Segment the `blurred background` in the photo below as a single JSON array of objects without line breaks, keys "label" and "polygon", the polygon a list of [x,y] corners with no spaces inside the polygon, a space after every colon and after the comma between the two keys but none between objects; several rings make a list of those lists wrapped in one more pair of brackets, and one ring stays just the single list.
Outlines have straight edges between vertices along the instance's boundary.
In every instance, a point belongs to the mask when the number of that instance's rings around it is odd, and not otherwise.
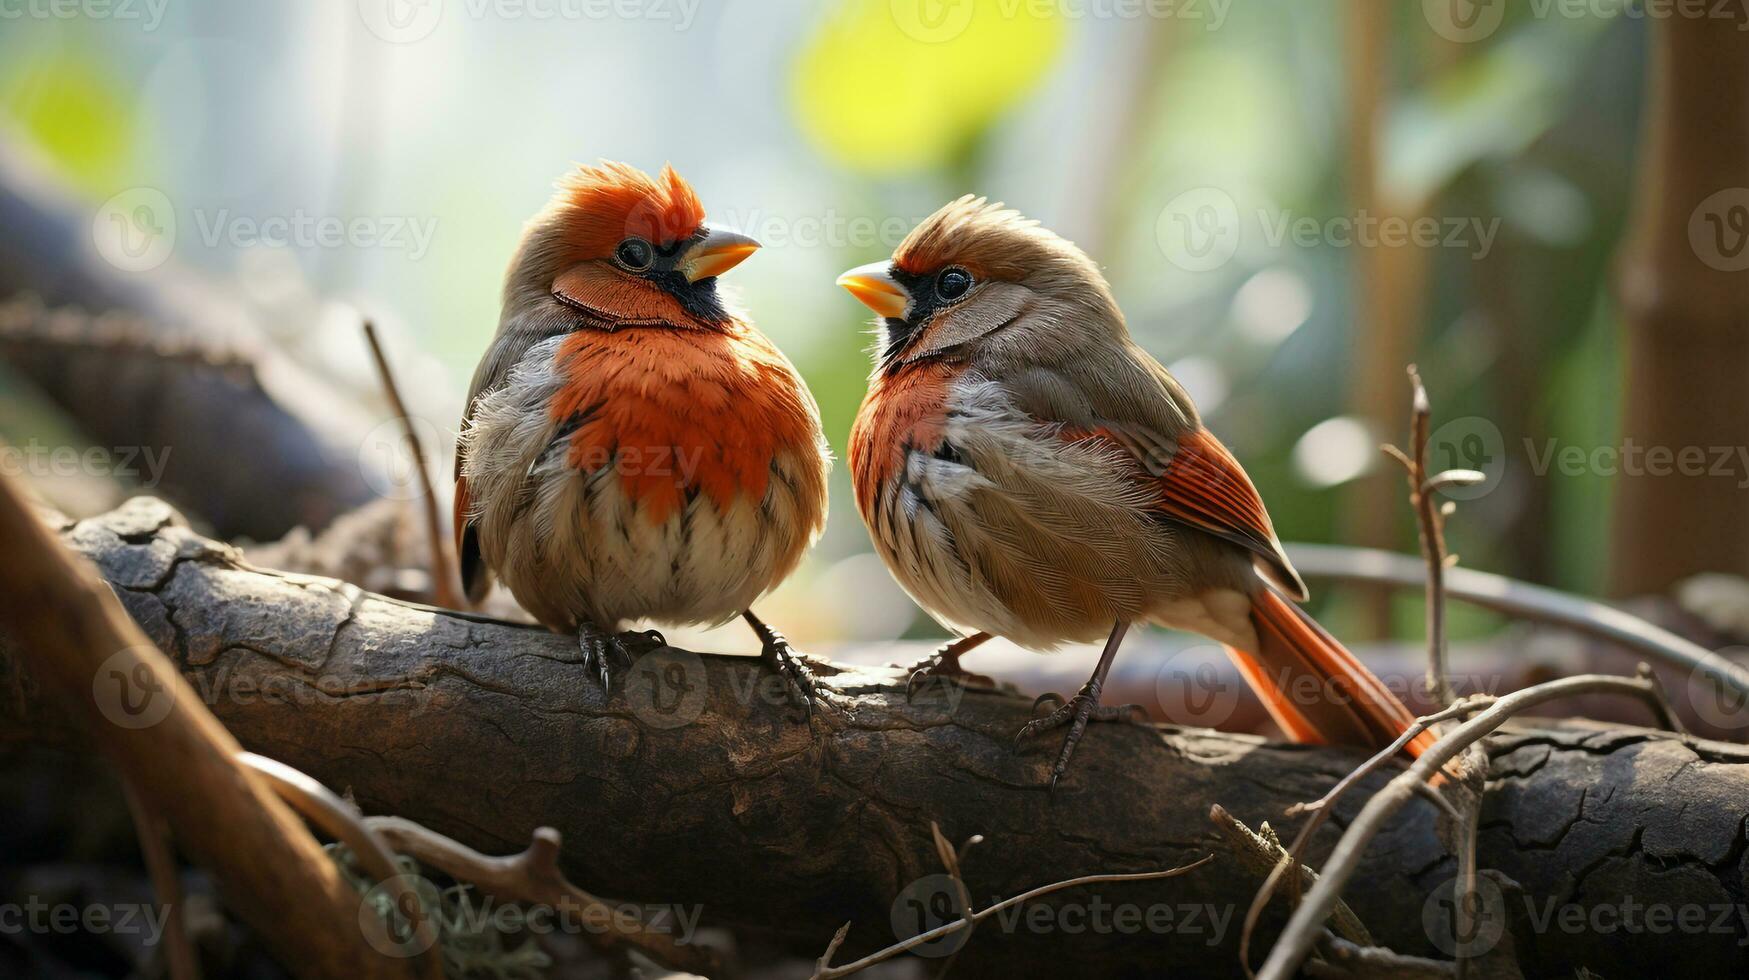
[{"label": "blurred background", "polygon": [[[1646,109],[1667,12],[1602,2],[1527,7],[1469,0],[332,0],[330,3],[16,2],[0,24],[0,432],[10,465],[53,504],[78,515],[110,506],[141,488],[182,506],[198,527],[230,538],[307,545],[341,514],[377,496],[411,503],[421,494],[360,335],[364,317],[377,323],[446,495],[466,379],[496,324],[500,278],[521,226],[574,163],[608,157],[652,170],[670,160],[698,189],[711,217],[765,242],[727,281],[812,384],[839,456],[866,383],[865,311],[832,283],[836,272],[886,254],[938,205],[967,191],[1006,201],[1080,243],[1106,270],[1142,344],[1181,378],[1267,499],[1283,539],[1415,550],[1400,471],[1378,452],[1404,438],[1410,390],[1402,370],[1416,361],[1432,391],[1435,465],[1480,469],[1488,482],[1462,492],[1449,537],[1465,564],[1583,593],[1665,593],[1699,573],[1741,574],[1749,562],[1743,299],[1684,332],[1688,357],[1725,372],[1647,371],[1647,421],[1663,406],[1687,415],[1638,443],[1707,451],[1708,474],[1664,473],[1632,448],[1635,331],[1621,293],[1638,266],[1645,318],[1695,290],[1735,294],[1749,192],[1723,183],[1689,204],[1652,177],[1656,112]],[[841,464],[825,541],[763,610],[806,649],[944,635],[895,588],[870,550]],[[1419,635],[1419,599],[1323,588],[1319,610],[1340,635]],[[1744,123],[1695,108],[1693,153],[1740,162]],[[1741,607],[1737,580],[1712,579],[1716,620]],[[377,588],[428,593],[420,559]],[[1458,610],[1456,636],[1485,637],[1501,624]],[[741,632],[675,635],[721,649],[745,645]]]},{"label": "blurred background", "polygon": [[[765,243],[727,282],[810,382],[839,457],[869,374],[867,312],[833,283],[839,271],[888,255],[918,219],[968,191],[1004,201],[1079,243],[1107,272],[1139,342],[1173,370],[1256,480],[1283,539],[1417,552],[1403,475],[1378,446],[1408,439],[1408,363],[1418,363],[1433,403],[1432,466],[1481,470],[1483,483],[1456,491],[1448,539],[1464,565],[1619,602],[1712,648],[1743,653],[1749,614],[1749,59],[1742,6],[1566,0],[1510,5],[1492,0],[339,0],[247,4],[208,0],[0,0],[0,470],[73,517],[100,513],[141,491],[168,497],[200,531],[243,544],[259,565],[347,578],[379,592],[437,602],[425,508],[447,528],[452,445],[470,372],[496,325],[501,277],[522,225],[570,167],[607,157],[653,170],[670,161],[696,186],[711,217]],[[17,823],[0,840],[7,894],[149,894],[113,775],[87,754],[35,754],[0,744],[0,802]],[[805,566],[758,610],[812,654],[909,663],[945,634],[894,585],[871,550],[839,464],[828,532]],[[1457,686],[1501,690],[1562,671],[1632,669],[1619,650],[1453,606]],[[1158,717],[1268,731],[1261,709],[1234,693],[1215,718],[1196,702],[1203,669],[1230,670],[1217,648],[1153,630],[1129,645],[1106,699],[1142,701]],[[1406,695],[1413,694],[1424,660],[1421,597],[1322,581],[1313,611]],[[123,975],[146,954],[39,935],[0,950],[0,963],[49,975]],[[969,663],[1031,692],[1078,686],[1093,651],[1045,659],[993,643]],[[1724,738],[1749,733],[1746,705],[1708,703],[1682,676],[1667,679],[1691,725]],[[410,454],[360,331],[377,324],[425,455]],[[683,646],[752,654],[752,639],[735,623],[719,634],[670,631]],[[1551,708],[1640,722],[1637,705]],[[518,615],[503,595],[487,611]]]}]

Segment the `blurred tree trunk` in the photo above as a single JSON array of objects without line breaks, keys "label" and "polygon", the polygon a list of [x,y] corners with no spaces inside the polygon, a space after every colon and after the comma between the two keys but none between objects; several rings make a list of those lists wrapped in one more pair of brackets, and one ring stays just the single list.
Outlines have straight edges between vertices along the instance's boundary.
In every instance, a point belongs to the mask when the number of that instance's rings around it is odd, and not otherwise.
[{"label": "blurred tree trunk", "polygon": [[1616,487],[1611,588],[1618,595],[1664,590],[1683,577],[1705,571],[1749,574],[1749,497],[1740,455],[1749,442],[1749,238],[1749,45],[1745,11],[1734,7],[1728,17],[1710,8],[1707,16],[1651,18],[1654,41],[1643,155],[1633,222],[1618,261],[1617,291],[1624,318],[1626,381],[1622,434],[1622,464]]},{"label": "blurred tree trunk", "polygon": [[[1379,434],[1394,432],[1401,424],[1407,390],[1405,366],[1412,361],[1418,340],[1429,260],[1428,250],[1411,244],[1392,247],[1354,244],[1354,298],[1351,409]],[[1392,72],[1390,46],[1393,6],[1371,0],[1350,0],[1347,23],[1348,161],[1348,199],[1354,215],[1411,221],[1424,210],[1424,203],[1397,200],[1381,177],[1381,131]],[[1347,538],[1350,544],[1394,550],[1406,546],[1401,474],[1380,467],[1354,484],[1349,499]],[[1382,591],[1365,595],[1365,619],[1374,637],[1390,634],[1390,595]]]},{"label": "blurred tree trunk", "polygon": [[[1536,265],[1537,256],[1528,254],[1509,236],[1501,236],[1492,253],[1477,262],[1472,280],[1476,307],[1487,319],[1488,329],[1499,351],[1488,396],[1498,408],[1495,414],[1506,447],[1522,446],[1525,440],[1549,431],[1545,381],[1553,368],[1557,333],[1549,320],[1538,319],[1538,312],[1554,305],[1551,297],[1534,295],[1545,285],[1524,281],[1523,271]],[[1509,574],[1534,582],[1550,582],[1554,570],[1551,479],[1526,479],[1514,486],[1510,502],[1498,518],[1502,552],[1508,557]]]}]

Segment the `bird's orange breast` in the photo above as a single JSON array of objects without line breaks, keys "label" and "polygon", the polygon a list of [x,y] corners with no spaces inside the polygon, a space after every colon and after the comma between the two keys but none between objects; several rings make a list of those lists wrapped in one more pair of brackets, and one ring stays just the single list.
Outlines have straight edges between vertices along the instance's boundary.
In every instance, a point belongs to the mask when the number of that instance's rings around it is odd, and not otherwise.
[{"label": "bird's orange breast", "polygon": [[[694,494],[702,494],[724,511],[739,494],[756,503],[764,498],[779,453],[821,454],[818,413],[797,372],[769,341],[750,326],[733,322],[722,330],[627,328],[614,331],[578,330],[563,342],[556,357],[563,386],[549,408],[554,423],[572,428],[568,449],[570,465],[586,473],[613,466],[624,490],[651,522],[664,523]],[[803,496],[825,497],[823,475],[817,487],[798,487]],[[809,474],[823,467],[803,467]]]},{"label": "bird's orange breast", "polygon": [[922,361],[900,366],[896,371],[879,375],[869,388],[852,429],[848,450],[858,507],[866,520],[879,499],[881,486],[902,474],[906,453],[913,448],[933,453],[945,438],[946,404],[950,387],[960,370],[957,366],[939,361]]}]

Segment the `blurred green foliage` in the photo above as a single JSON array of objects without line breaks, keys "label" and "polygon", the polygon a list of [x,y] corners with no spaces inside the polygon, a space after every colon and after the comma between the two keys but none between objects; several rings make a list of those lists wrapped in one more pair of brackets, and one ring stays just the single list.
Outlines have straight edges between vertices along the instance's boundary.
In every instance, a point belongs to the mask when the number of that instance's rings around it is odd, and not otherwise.
[{"label": "blurred green foliage", "polygon": [[796,56],[792,96],[799,125],[826,152],[855,171],[879,175],[937,169],[960,157],[1001,114],[1030,94],[1062,48],[1067,27],[1053,9],[1003,0],[916,0],[847,0],[828,16]]},{"label": "blurred green foliage", "polygon": [[[135,184],[181,188],[179,200],[247,209],[246,190],[207,191],[203,167],[232,166],[184,153],[180,170],[151,166],[164,115],[182,104],[157,92],[158,128],[141,122],[153,59],[214,36],[239,35],[264,53],[260,77],[222,80],[249,120],[224,138],[243,146],[295,125],[302,158],[259,177],[274,213],[305,206],[320,213],[433,214],[442,220],[438,242],[422,266],[379,254],[296,256],[315,301],[294,309],[305,331],[313,304],[336,296],[397,321],[452,375],[431,401],[451,413],[496,310],[498,279],[518,229],[565,162],[612,156],[653,168],[669,158],[698,185],[714,217],[892,216],[916,219],[968,189],[1003,199],[1079,240],[1105,268],[1144,348],[1201,380],[1209,422],[1244,459],[1286,539],[1341,541],[1349,483],[1311,481],[1293,459],[1308,431],[1351,410],[1356,246],[1265,241],[1252,215],[1352,218],[1355,206],[1345,130],[1352,104],[1349,1],[1291,0],[1230,5],[1221,21],[1070,16],[1099,6],[984,0],[847,0],[822,6],[775,2],[712,7],[686,33],[658,23],[461,23],[456,15],[420,44],[380,45],[346,12],[252,15],[195,3],[147,38],[107,25],[10,26],[0,37],[0,131],[33,144],[94,202]],[[1394,5],[1383,77],[1365,80],[1382,104],[1381,185],[1392,198],[1435,217],[1498,224],[1490,253],[1432,248],[1409,331],[1439,419],[1482,418],[1498,428],[1514,467],[1491,494],[1460,506],[1450,533],[1465,563],[1587,592],[1601,585],[1610,480],[1528,472],[1525,440],[1596,446],[1613,440],[1619,399],[1619,317],[1609,300],[1610,263],[1631,196],[1647,23],[1642,17],[1540,16],[1515,6],[1492,35],[1463,44],[1442,37],[1415,3]],[[822,405],[829,438],[840,451],[866,380],[862,309],[830,285],[835,272],[886,253],[896,242],[827,237],[816,245],[772,244],[733,276],[755,317],[794,356]],[[1160,215],[1185,190],[1221,187],[1250,225],[1232,260],[1211,271],[1183,270],[1162,255]],[[838,466],[830,533],[807,577],[868,548]],[[349,328],[317,346],[329,365],[358,360]],[[191,259],[233,276],[241,257],[193,247]],[[1412,596],[1397,608],[1407,635],[1420,629]],[[1406,504],[1400,519],[1401,548],[1416,546]],[[1461,612],[1458,631],[1493,625]],[[796,606],[824,602],[799,583]],[[216,111],[191,98],[187,113]]]},{"label": "blurred green foliage", "polygon": [[104,191],[121,178],[137,138],[129,101],[121,84],[107,75],[100,60],[78,49],[63,49],[35,55],[26,54],[0,70],[0,112],[58,166],[69,184],[90,194]]}]

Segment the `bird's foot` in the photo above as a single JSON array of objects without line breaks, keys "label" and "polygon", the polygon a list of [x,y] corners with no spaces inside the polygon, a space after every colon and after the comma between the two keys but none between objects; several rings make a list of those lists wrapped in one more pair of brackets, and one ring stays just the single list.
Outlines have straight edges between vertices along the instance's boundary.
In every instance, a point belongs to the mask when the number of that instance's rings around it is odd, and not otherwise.
[{"label": "bird's foot", "polygon": [[907,702],[914,700],[916,694],[930,679],[939,678],[944,689],[950,685],[996,687],[992,678],[965,670],[960,663],[960,656],[954,649],[957,643],[946,643],[932,654],[910,667],[906,691]]},{"label": "bird's foot", "polygon": [[1041,707],[1054,703],[1055,707],[1050,712],[1027,723],[1015,736],[1016,749],[1027,738],[1066,725],[1070,726],[1052,774],[1050,786],[1053,791],[1067,768],[1070,759],[1088,724],[1092,722],[1122,722],[1145,725],[1147,717],[1146,709],[1137,704],[1106,706],[1099,703],[1100,690],[1097,684],[1090,683],[1068,701],[1053,692],[1041,695],[1034,702],[1034,714]]},{"label": "bird's foot", "polygon": [[597,671],[604,696],[610,697],[612,693],[612,674],[615,669],[623,669],[631,665],[634,649],[641,654],[666,646],[665,636],[655,630],[606,633],[585,626],[579,633],[579,642],[585,669]]},{"label": "bird's foot", "polygon": [[793,696],[806,712],[809,723],[812,724],[816,695],[815,682],[811,672],[788,640],[776,631],[768,629],[769,636],[762,638],[762,655],[784,678]]},{"label": "bird's foot", "polygon": [[768,625],[750,610],[745,610],[742,615],[762,643],[762,657],[772,664],[785,679],[790,689],[806,712],[808,723],[812,726],[816,694],[813,676],[791,644],[782,634]]}]

